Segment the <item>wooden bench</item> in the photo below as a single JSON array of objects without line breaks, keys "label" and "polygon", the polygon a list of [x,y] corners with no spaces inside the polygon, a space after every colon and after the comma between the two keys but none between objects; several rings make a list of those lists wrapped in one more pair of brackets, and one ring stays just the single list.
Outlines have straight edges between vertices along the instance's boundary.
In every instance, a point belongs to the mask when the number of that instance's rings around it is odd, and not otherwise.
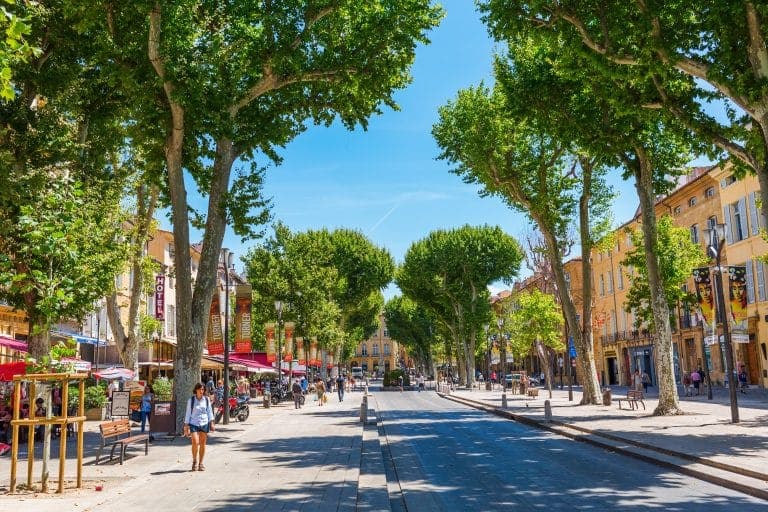
[{"label": "wooden bench", "polygon": [[537,398],[539,393],[539,388],[528,388],[527,392],[527,396],[534,398]]},{"label": "wooden bench", "polygon": [[624,401],[628,402],[631,410],[638,408],[638,403],[642,404],[644,411],[646,408],[644,402],[643,392],[638,390],[629,390],[626,397],[616,399],[618,400],[620,410],[622,407],[622,402]]},{"label": "wooden bench", "polygon": [[120,448],[120,454],[119,459],[121,466],[125,457],[126,448],[130,444],[135,443],[144,442],[145,446],[145,455],[148,455],[149,438],[149,434],[139,434],[131,435],[130,423],[128,419],[121,419],[113,421],[100,423],[101,442],[98,451],[95,463],[98,464],[103,450],[107,445],[111,446],[110,456],[109,460],[112,460],[116,448]]}]

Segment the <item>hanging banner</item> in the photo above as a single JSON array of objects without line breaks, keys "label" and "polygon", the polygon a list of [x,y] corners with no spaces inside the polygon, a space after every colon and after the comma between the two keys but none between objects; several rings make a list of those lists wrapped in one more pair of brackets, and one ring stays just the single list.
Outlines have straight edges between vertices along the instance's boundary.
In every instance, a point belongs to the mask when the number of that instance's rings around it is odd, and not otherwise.
[{"label": "hanging banner", "polygon": [[298,363],[300,365],[305,365],[306,363],[304,344],[304,337],[296,337],[296,351]]},{"label": "hanging banner", "polygon": [[313,336],[310,342],[309,365],[312,366],[319,366],[318,355],[317,337]]},{"label": "hanging banner", "polygon": [[293,359],[293,344],[294,322],[286,322],[284,327],[285,329],[285,335],[284,339],[285,343],[285,347],[283,355],[283,361],[287,362],[291,362]]},{"label": "hanging banner", "polygon": [[696,291],[696,297],[702,316],[703,325],[710,328],[714,323],[714,299],[710,274],[710,269],[707,267],[693,269],[692,273],[694,280]]},{"label": "hanging banner", "polygon": [[209,355],[224,354],[224,342],[222,332],[221,315],[220,310],[218,293],[215,293],[212,300],[211,305],[208,326],[207,346]]},{"label": "hanging banner", "polygon": [[251,321],[252,293],[252,289],[250,285],[245,284],[236,286],[235,301],[235,339],[234,352],[251,352],[252,347],[251,342],[252,338]]},{"label": "hanging banner", "polygon": [[275,331],[275,323],[264,323],[264,329],[266,344],[267,362],[274,362],[276,359]]},{"label": "hanging banner", "polygon": [[495,343],[494,343],[491,350],[491,364],[499,364],[501,359],[500,354],[500,350],[497,344]]},{"label": "hanging banner", "polygon": [[746,266],[729,266],[729,289],[732,330],[733,334],[746,334],[748,329],[747,310]]},{"label": "hanging banner", "polygon": [[165,318],[165,305],[164,301],[165,279],[165,275],[156,275],[155,294],[154,300],[155,304],[155,319],[163,321]]}]

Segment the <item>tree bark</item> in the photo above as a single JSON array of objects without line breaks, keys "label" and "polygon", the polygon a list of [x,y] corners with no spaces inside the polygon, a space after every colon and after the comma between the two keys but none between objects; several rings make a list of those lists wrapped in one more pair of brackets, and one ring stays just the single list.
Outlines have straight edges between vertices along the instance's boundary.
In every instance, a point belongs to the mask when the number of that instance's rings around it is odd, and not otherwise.
[{"label": "tree bark", "polygon": [[654,188],[653,183],[653,167],[643,148],[637,147],[635,151],[638,158],[637,164],[634,169],[636,187],[640,203],[642,222],[643,241],[645,254],[656,341],[654,352],[658,373],[659,401],[653,415],[667,415],[682,414],[674,378],[673,352],[671,334],[670,313],[665,294],[663,279],[660,272],[656,249],[657,237]]}]

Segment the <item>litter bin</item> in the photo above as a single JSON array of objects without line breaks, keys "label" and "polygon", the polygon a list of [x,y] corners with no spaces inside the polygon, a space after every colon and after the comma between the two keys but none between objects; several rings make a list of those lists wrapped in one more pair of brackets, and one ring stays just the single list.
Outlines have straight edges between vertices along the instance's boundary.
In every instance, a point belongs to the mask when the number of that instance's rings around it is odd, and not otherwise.
[{"label": "litter bin", "polygon": [[612,402],[612,393],[610,388],[605,388],[603,391],[603,405],[610,406]]},{"label": "litter bin", "polygon": [[492,389],[492,383],[489,381],[488,380],[485,384],[485,390],[487,391],[491,391]]}]

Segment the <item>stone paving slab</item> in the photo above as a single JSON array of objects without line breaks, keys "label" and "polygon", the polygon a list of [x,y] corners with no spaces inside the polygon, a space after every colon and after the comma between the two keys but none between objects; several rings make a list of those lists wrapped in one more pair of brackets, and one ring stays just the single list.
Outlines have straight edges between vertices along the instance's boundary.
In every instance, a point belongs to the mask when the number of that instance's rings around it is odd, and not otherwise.
[{"label": "stone paving slab", "polygon": [[[88,511],[162,510],[166,512],[195,510],[202,511],[227,510],[240,511],[355,511],[359,500],[358,483],[361,477],[361,455],[363,451],[363,428],[358,418],[362,392],[347,393],[343,402],[332,396],[328,404],[321,407],[309,397],[303,409],[296,410],[289,401],[267,409],[253,404],[248,422],[219,425],[210,437],[206,458],[207,472],[190,472],[191,457],[189,439],[157,440],[151,444],[148,457],[140,450],[130,450],[124,464],[110,463],[93,464],[98,444],[98,422],[87,422],[85,430],[84,488],[67,490],[63,495],[50,494],[42,495],[27,492],[9,495],[10,461],[8,455],[0,457],[0,509],[17,512]],[[74,482],[76,468],[74,460],[67,460],[66,479]],[[19,482],[26,483],[26,465],[22,460],[18,468]],[[41,465],[34,465],[33,481],[39,482]],[[56,458],[49,467],[52,475],[57,475],[58,463]],[[75,444],[69,441],[68,457],[73,457]]]}]

